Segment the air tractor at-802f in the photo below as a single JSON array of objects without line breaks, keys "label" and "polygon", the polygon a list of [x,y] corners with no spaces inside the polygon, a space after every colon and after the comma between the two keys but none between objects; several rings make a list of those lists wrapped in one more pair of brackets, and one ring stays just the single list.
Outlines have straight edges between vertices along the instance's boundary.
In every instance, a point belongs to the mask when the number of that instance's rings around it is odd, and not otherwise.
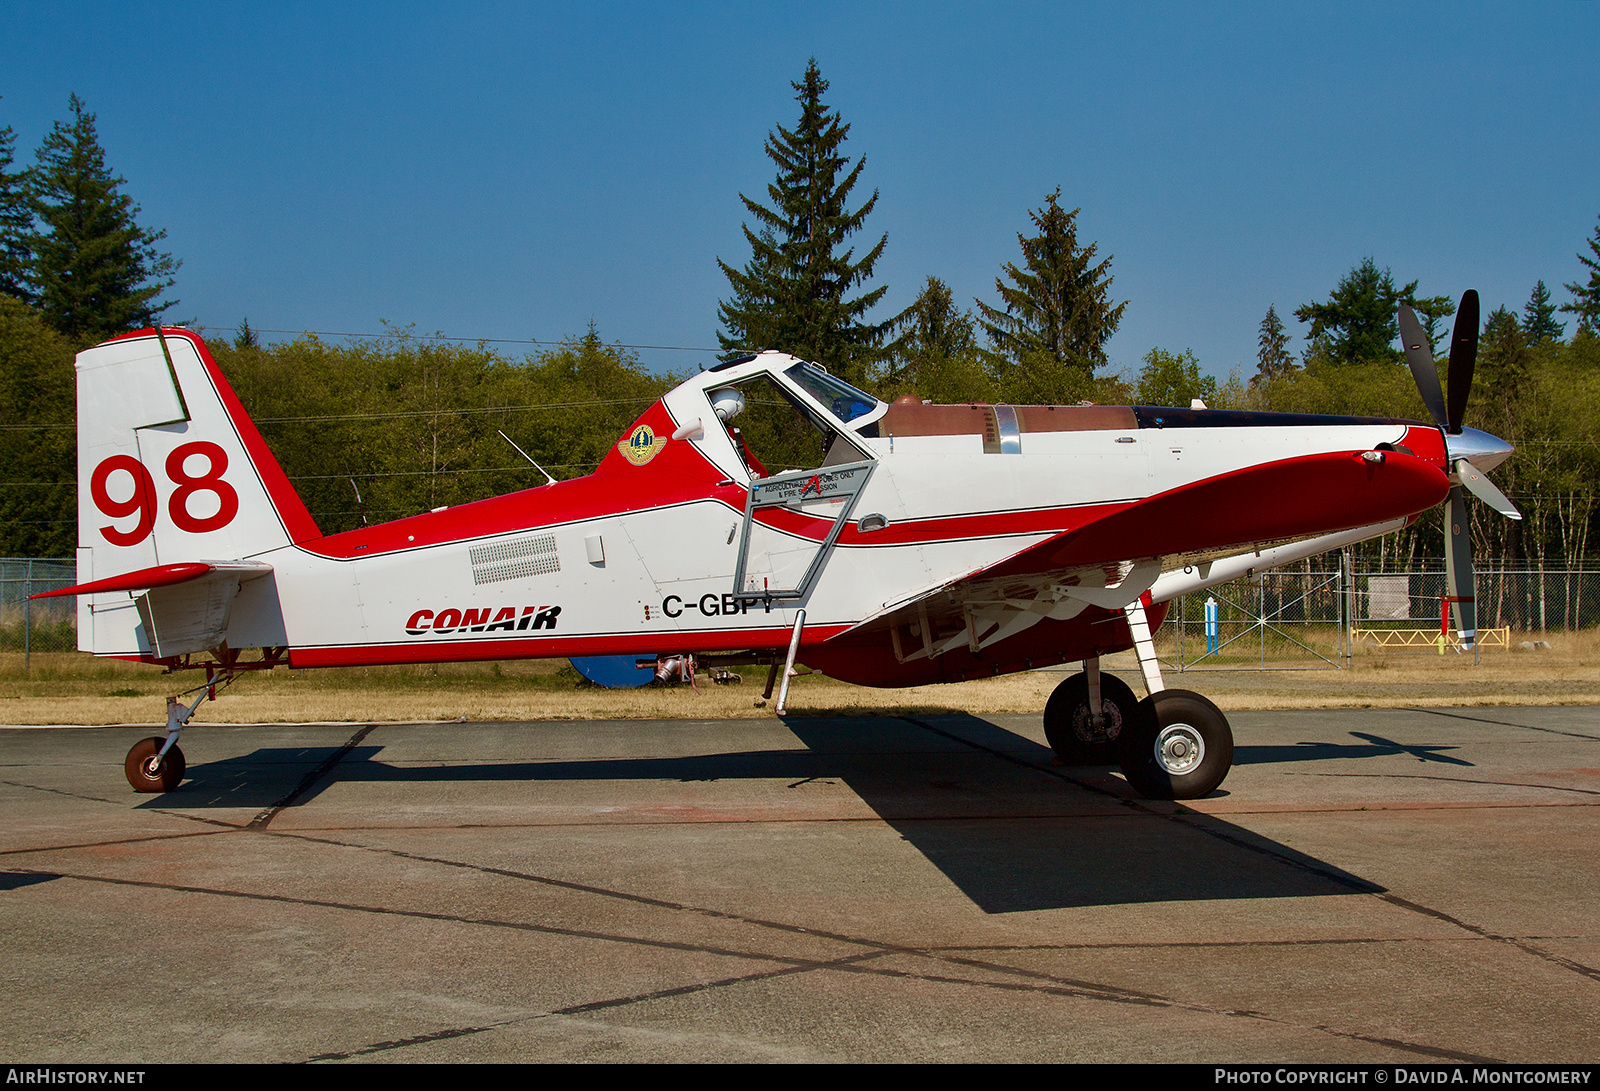
[{"label": "air tractor at-802f", "polygon": [[[193,706],[169,698],[168,734],[139,742],[126,758],[129,781],[142,792],[175,789],[185,769],[176,736],[202,698],[246,670],[555,657],[782,664],[784,689],[796,660],[844,681],[883,688],[962,680],[1081,660],[1044,710],[1048,741],[1068,764],[1115,763],[1143,795],[1193,799],[1217,789],[1231,765],[1232,735],[1224,715],[1200,694],[1164,688],[1150,639],[1172,597],[1388,532],[1445,502],[1451,588],[1462,643],[1475,639],[1464,487],[1513,518],[1516,510],[1482,474],[1512,452],[1502,440],[1461,426],[1478,339],[1477,294],[1468,292],[1459,311],[1446,406],[1430,348],[1409,308],[1400,313],[1407,355],[1433,422],[1151,407],[885,404],[812,364],[772,351],[723,362],[680,384],[639,416],[591,475],[341,533],[322,534],[198,336],[174,327],[125,334],[77,357],[79,492],[77,585],[50,594],[77,594],[79,647],[97,654],[208,672]],[[1136,648],[1146,699],[1098,667],[1101,655]]]}]

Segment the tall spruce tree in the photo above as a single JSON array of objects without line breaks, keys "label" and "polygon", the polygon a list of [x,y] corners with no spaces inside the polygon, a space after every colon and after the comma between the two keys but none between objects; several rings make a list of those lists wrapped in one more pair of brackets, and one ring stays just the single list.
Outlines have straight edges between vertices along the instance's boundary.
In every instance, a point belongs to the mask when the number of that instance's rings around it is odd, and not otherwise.
[{"label": "tall spruce tree", "polygon": [[1286,374],[1294,368],[1293,356],[1287,350],[1288,338],[1283,322],[1276,313],[1274,304],[1270,306],[1259,327],[1258,338],[1258,379],[1270,380]]},{"label": "tall spruce tree", "polygon": [[982,326],[990,341],[992,365],[1000,369],[1015,363],[1038,373],[1041,368],[1080,373],[1076,378],[1063,376],[1062,388],[1076,387],[1107,361],[1104,346],[1116,330],[1127,303],[1111,303],[1110,256],[1096,264],[1097,245],[1079,246],[1076,233],[1077,208],[1067,212],[1059,206],[1059,186],[1041,209],[1028,212],[1038,234],[1030,237],[1018,234],[1025,268],[1009,262],[1003,268],[1006,277],[995,279],[1004,310],[976,301]]},{"label": "tall spruce tree", "polygon": [[1555,318],[1557,309],[1551,301],[1549,292],[1542,279],[1537,282],[1523,310],[1522,328],[1530,345],[1561,341],[1564,334],[1564,325]]},{"label": "tall spruce tree", "polygon": [[1580,251],[1577,255],[1581,263],[1591,271],[1587,284],[1576,280],[1564,286],[1575,296],[1572,303],[1562,305],[1560,311],[1577,315],[1580,330],[1592,334],[1600,333],[1600,226],[1597,226],[1587,244],[1594,257],[1586,257]]},{"label": "tall spruce tree", "polygon": [[38,150],[34,178],[35,210],[43,231],[33,239],[33,271],[39,308],[48,324],[75,341],[90,343],[152,321],[153,317],[177,302],[159,299],[160,293],[174,283],[171,275],[180,263],[155,248],[165,231],[150,232],[136,222],[141,209],[120,189],[126,181],[109,170],[95,130],[94,117],[74,93],[70,99],[71,123],[56,122]]},{"label": "tall spruce tree", "polygon": [[1439,322],[1455,312],[1455,305],[1445,296],[1420,298],[1416,296],[1417,280],[1397,288],[1387,267],[1380,271],[1369,256],[1343,277],[1326,302],[1304,304],[1293,313],[1301,322],[1310,322],[1308,358],[1313,351],[1325,354],[1330,361],[1343,364],[1378,361],[1401,362],[1404,354],[1392,344],[1399,337],[1398,308],[1401,303],[1411,305],[1421,318],[1431,343],[1439,344]]},{"label": "tall spruce tree", "polygon": [[31,303],[33,299],[29,278],[33,210],[28,186],[29,176],[27,171],[13,171],[15,134],[10,125],[0,130],[0,294]]},{"label": "tall spruce tree", "polygon": [[840,152],[850,128],[821,100],[829,85],[812,58],[800,83],[792,83],[802,113],[793,131],[779,125],[766,141],[765,152],[779,170],[768,190],[771,208],[739,194],[756,227],[743,225],[753,255],[742,271],[717,260],[733,290],[732,297],[719,303],[720,345],[730,352],[777,348],[817,362],[849,381],[860,381],[884,352],[883,341],[894,319],[874,324],[866,316],[887,292],[885,285],[851,296],[868,282],[888,240],[886,234],[857,261],[847,239],[862,229],[878,198],[877,192],[852,211],[849,198],[865,167],[865,157],[852,163]]},{"label": "tall spruce tree", "polygon": [[896,319],[894,349],[875,377],[875,392],[886,398],[909,393],[941,403],[988,400],[988,382],[971,312],[958,309],[948,285],[938,278],[930,275],[914,303]]},{"label": "tall spruce tree", "polygon": [[1493,391],[1495,399],[1505,402],[1514,400],[1520,392],[1532,366],[1533,356],[1528,347],[1532,342],[1526,329],[1519,324],[1514,314],[1504,307],[1498,307],[1486,317],[1480,337],[1477,370],[1485,391]]}]

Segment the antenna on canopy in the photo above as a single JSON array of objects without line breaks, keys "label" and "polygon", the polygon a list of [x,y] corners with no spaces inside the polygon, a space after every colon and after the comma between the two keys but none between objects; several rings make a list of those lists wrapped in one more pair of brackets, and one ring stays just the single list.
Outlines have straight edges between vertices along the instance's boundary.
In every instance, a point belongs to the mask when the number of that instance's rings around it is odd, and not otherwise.
[{"label": "antenna on canopy", "polygon": [[541,467],[518,445],[508,436],[502,431],[497,429],[498,434],[504,439],[523,457],[541,473],[546,477],[549,484],[553,484],[557,483],[555,478]]}]

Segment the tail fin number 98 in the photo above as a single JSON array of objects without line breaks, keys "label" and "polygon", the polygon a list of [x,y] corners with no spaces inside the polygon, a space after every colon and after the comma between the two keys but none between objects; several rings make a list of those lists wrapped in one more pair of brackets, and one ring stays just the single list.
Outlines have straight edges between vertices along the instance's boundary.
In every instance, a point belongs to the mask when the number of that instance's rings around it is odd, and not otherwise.
[{"label": "tail fin number 98", "polygon": [[[175,527],[189,533],[204,533],[220,529],[230,524],[238,512],[239,500],[235,489],[222,478],[228,466],[227,452],[214,442],[198,441],[180,445],[167,456],[164,467],[166,476],[175,487],[168,500],[168,514]],[[153,532],[157,513],[156,488],[148,468],[132,456],[123,454],[108,457],[97,465],[90,480],[91,495],[97,510],[114,520],[137,514],[138,522],[128,531],[110,525],[99,528],[102,536],[113,545],[130,546],[139,543]],[[190,506],[197,493],[215,496],[214,513],[197,515]],[[204,459],[204,472],[195,476],[189,472],[193,460]],[[131,482],[131,494],[120,500],[110,495],[113,483],[121,494]],[[207,511],[214,505],[202,499],[193,505],[200,511]],[[113,480],[113,475],[126,475],[129,481]]]}]

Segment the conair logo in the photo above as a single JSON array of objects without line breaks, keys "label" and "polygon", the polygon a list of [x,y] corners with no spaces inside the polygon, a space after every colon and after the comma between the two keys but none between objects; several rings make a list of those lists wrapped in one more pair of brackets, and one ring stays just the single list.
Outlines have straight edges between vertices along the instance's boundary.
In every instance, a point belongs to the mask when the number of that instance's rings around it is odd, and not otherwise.
[{"label": "conair logo", "polygon": [[561,609],[559,605],[549,606],[524,606],[518,613],[518,608],[509,606],[494,608],[460,610],[452,608],[439,611],[417,610],[408,620],[405,631],[410,635],[441,635],[498,631],[555,630]]}]

